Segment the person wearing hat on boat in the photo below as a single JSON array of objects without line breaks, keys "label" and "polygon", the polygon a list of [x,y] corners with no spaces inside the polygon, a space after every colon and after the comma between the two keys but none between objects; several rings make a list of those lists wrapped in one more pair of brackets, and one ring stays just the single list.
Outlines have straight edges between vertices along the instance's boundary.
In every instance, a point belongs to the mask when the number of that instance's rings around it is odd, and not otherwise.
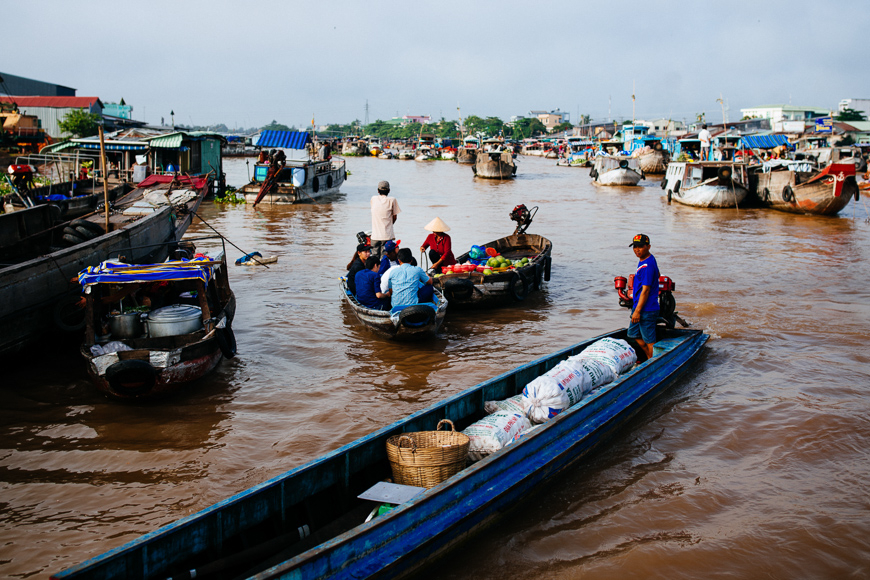
[{"label": "person wearing hat on boat", "polygon": [[384,243],[383,251],[383,255],[380,261],[378,275],[382,276],[391,268],[399,265],[398,256],[399,246],[400,240],[397,241],[389,240]]},{"label": "person wearing hat on boat", "polygon": [[445,233],[451,229],[437,216],[423,228],[432,232],[426,239],[420,249],[422,252],[429,248],[429,258],[432,264],[432,268],[436,273],[440,273],[442,268],[457,263],[452,252],[452,244],[450,236]]},{"label": "person wearing hat on boat", "polygon": [[366,261],[371,255],[371,245],[364,243],[362,243],[357,246],[356,251],[352,260],[347,266],[347,287],[355,296],[357,293],[355,279],[357,273],[364,269]]},{"label": "person wearing hat on boat", "polygon": [[412,265],[413,255],[409,248],[402,248],[397,253],[399,266],[390,268],[381,279],[381,293],[391,297],[393,307],[419,304],[419,291],[422,286],[433,284],[433,278],[427,274],[422,268]]},{"label": "person wearing hat on boat", "polygon": [[372,232],[371,236],[372,254],[379,258],[383,256],[384,246],[387,241],[395,239],[393,226],[401,210],[396,199],[389,196],[390,190],[390,184],[386,181],[380,181],[377,188],[379,194],[372,197],[370,201],[372,218]]},{"label": "person wearing hat on boat", "polygon": [[630,245],[633,249],[636,256],[640,259],[633,281],[633,302],[631,320],[627,333],[628,338],[635,340],[641,350],[651,359],[654,353],[653,346],[656,341],[656,325],[659,315],[659,271],[656,260],[650,252],[650,238],[644,234],[637,234]]}]

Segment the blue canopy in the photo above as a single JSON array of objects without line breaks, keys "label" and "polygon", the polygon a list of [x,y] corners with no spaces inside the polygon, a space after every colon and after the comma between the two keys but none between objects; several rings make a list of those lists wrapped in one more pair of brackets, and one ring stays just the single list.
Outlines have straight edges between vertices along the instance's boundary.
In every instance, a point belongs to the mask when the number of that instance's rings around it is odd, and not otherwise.
[{"label": "blue canopy", "polygon": [[740,148],[748,148],[771,149],[783,145],[783,144],[788,145],[788,139],[783,135],[770,134],[772,135],[754,135],[742,136]]},{"label": "blue canopy", "polygon": [[294,149],[303,149],[308,144],[310,135],[306,132],[299,132],[268,130],[261,131],[261,133],[255,145],[259,147]]},{"label": "blue canopy", "polygon": [[200,280],[207,285],[212,273],[211,260],[205,257],[189,260],[174,261],[156,264],[134,265],[123,263],[107,261],[97,266],[89,267],[79,273],[78,280],[83,287],[101,283],[123,283],[152,282],[182,280]]}]

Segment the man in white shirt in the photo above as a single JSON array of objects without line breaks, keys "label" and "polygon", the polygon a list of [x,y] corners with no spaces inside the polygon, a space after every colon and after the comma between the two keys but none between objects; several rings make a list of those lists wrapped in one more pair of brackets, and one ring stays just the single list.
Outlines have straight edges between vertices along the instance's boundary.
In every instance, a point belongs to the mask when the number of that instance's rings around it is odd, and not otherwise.
[{"label": "man in white shirt", "polygon": [[701,143],[701,160],[706,161],[710,160],[710,156],[711,134],[707,129],[707,125],[704,124],[701,131],[699,132],[698,137]]},{"label": "man in white shirt", "polygon": [[371,198],[372,227],[371,241],[372,255],[381,258],[385,242],[395,238],[393,226],[401,210],[396,199],[389,196],[390,186],[387,181],[381,181],[378,185],[378,195]]}]

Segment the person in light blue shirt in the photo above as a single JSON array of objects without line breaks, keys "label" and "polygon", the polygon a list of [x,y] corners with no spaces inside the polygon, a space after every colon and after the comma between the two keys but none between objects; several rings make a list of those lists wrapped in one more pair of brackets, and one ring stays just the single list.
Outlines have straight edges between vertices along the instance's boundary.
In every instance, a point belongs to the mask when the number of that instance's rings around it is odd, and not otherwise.
[{"label": "person in light blue shirt", "polygon": [[425,284],[432,284],[433,280],[422,268],[412,265],[413,256],[410,248],[401,248],[397,254],[399,266],[388,269],[381,280],[381,293],[391,295],[393,307],[418,304],[418,290]]}]

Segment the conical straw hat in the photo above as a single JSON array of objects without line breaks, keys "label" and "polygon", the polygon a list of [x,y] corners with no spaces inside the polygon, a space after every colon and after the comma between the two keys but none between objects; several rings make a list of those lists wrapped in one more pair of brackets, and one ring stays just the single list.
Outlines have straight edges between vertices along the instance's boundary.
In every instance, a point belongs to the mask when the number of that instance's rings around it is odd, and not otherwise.
[{"label": "conical straw hat", "polygon": [[428,231],[437,232],[446,232],[451,229],[439,218],[441,217],[436,217],[423,228]]}]

